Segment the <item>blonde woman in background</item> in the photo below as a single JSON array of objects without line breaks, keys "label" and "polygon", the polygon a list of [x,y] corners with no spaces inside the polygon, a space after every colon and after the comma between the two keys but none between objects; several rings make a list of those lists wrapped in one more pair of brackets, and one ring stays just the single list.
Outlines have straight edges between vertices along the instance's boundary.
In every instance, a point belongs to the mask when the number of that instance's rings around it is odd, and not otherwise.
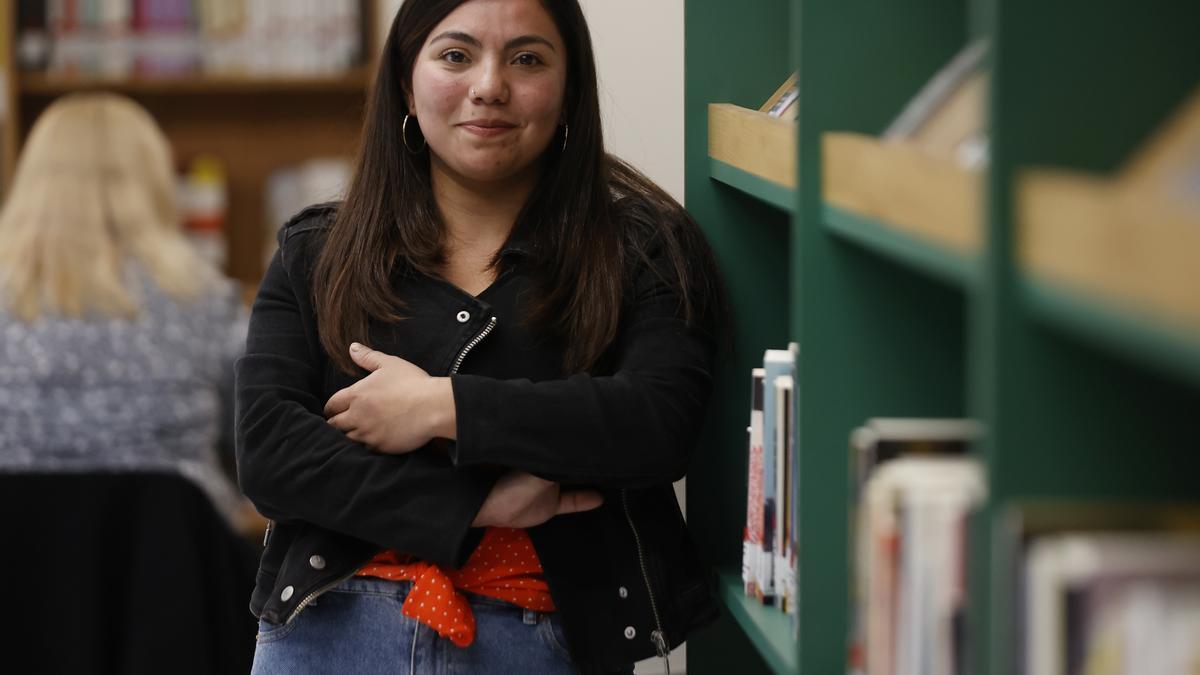
[{"label": "blonde woman in background", "polygon": [[152,117],[134,101],[110,93],[68,95],[52,104],[38,120],[26,144],[0,218],[0,458],[0,472],[168,471],[181,473],[200,485],[218,508],[238,529],[253,527],[253,518],[221,468],[215,448],[227,433],[221,390],[230,387],[233,360],[243,347],[245,331],[236,287],[197,255],[181,231],[170,147]]}]

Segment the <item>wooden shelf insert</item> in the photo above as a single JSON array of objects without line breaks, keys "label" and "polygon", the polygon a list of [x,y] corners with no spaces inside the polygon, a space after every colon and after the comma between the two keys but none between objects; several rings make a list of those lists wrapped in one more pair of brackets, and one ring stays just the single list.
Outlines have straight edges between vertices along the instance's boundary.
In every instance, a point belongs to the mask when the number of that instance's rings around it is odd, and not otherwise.
[{"label": "wooden shelf insert", "polygon": [[1200,340],[1200,194],[1188,187],[1200,166],[1196,159],[1200,144],[1200,90],[1175,113],[1128,164],[1111,177],[1050,169],[1030,169],[1019,174],[1016,185],[1017,257],[1030,277],[1082,292],[1103,303],[1161,320],[1168,328]]},{"label": "wooden shelf insert", "polygon": [[794,189],[796,184],[796,126],[794,121],[775,118],[765,113],[728,104],[709,104],[708,154],[714,160],[788,189]]},{"label": "wooden shelf insert", "polygon": [[1024,275],[1038,292],[1034,294],[1035,306],[1052,321],[1077,327],[1100,343],[1108,343],[1178,370],[1178,365],[1200,375],[1200,212],[1185,203],[1148,197],[1141,190],[1125,190],[1118,181],[1058,171],[1039,170],[1022,173],[1017,182],[1017,256]]},{"label": "wooden shelf insert", "polygon": [[883,141],[871,136],[841,132],[828,132],[822,136],[823,197],[826,204],[882,222],[901,231],[959,253],[973,255],[982,249],[983,233],[983,183],[980,172],[963,168],[951,161],[934,156],[906,141]]}]

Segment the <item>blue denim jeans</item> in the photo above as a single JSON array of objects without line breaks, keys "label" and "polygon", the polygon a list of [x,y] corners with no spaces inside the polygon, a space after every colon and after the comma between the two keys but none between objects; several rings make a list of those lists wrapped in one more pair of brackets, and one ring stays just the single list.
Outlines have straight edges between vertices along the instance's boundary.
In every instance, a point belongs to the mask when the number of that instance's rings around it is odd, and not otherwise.
[{"label": "blue denim jeans", "polygon": [[357,577],[347,580],[312,603],[289,624],[279,626],[260,621],[252,675],[302,675],[306,673],[328,673],[438,675],[490,673],[524,673],[554,675],[573,675],[578,672],[568,653],[558,615],[527,610],[496,599],[468,594],[476,622],[476,638],[470,646],[462,649],[424,625],[402,614],[401,607],[412,583]]}]

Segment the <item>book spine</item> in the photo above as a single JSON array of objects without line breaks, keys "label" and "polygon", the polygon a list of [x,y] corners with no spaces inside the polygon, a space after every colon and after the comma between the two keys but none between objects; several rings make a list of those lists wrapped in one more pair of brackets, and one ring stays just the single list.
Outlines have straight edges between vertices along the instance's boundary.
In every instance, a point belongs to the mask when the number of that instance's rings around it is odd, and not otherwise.
[{"label": "book spine", "polygon": [[779,485],[780,449],[777,443],[778,414],[775,382],[778,377],[791,375],[794,368],[794,361],[791,352],[786,350],[765,350],[763,363],[764,381],[762,446],[763,450],[763,554],[760,558],[757,573],[759,581],[760,599],[765,603],[773,603],[777,594],[775,565],[782,545],[779,539],[779,525],[782,496],[778,491]]},{"label": "book spine", "polygon": [[750,424],[748,428],[747,518],[744,534],[743,557],[743,578],[746,594],[752,597],[761,597],[760,580],[758,575],[759,561],[762,556],[763,522],[762,512],[763,504],[763,451],[762,444],[763,404],[763,387],[764,373],[762,368],[756,368],[752,373]]},{"label": "book spine", "polygon": [[794,379],[789,375],[781,375],[774,380],[776,411],[776,472],[777,516],[775,520],[775,546],[773,563],[774,585],[780,609],[786,612],[792,612],[791,589],[790,540],[791,536],[790,499],[790,443],[792,431],[789,410],[791,406]]}]

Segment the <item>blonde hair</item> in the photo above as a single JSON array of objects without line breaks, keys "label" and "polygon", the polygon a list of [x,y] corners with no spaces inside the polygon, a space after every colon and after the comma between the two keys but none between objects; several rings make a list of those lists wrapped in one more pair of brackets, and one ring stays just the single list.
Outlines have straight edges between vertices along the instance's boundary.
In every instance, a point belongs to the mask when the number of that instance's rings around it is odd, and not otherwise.
[{"label": "blonde hair", "polygon": [[181,232],[170,146],[149,112],[128,98],[106,93],[71,94],[54,102],[38,119],[22,153],[7,200],[0,214],[0,297],[14,315],[31,322],[47,312],[79,317],[92,312],[107,316],[135,316],[141,304],[126,282],[129,259],[138,261],[151,281],[169,296],[182,302],[196,297],[216,273],[194,251]]}]

